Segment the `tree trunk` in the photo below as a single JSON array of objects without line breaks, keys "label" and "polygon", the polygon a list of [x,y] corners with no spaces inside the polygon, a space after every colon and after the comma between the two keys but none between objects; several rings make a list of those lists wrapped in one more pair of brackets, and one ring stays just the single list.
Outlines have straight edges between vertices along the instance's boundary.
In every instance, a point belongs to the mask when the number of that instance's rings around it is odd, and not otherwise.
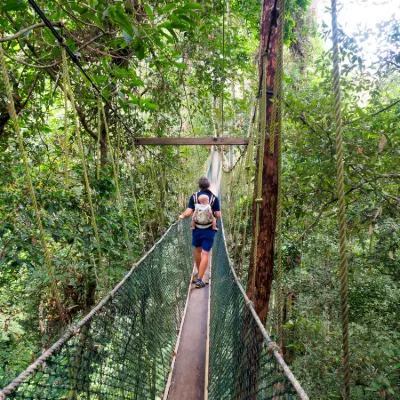
[{"label": "tree trunk", "polygon": [[[248,282],[252,282],[253,273],[255,273],[255,287],[247,287],[247,295],[253,300],[255,309],[264,325],[268,314],[268,305],[271,292],[271,288],[273,277],[274,253],[274,248],[276,221],[277,193],[277,168],[278,164],[277,149],[277,139],[275,138],[274,154],[269,153],[269,136],[273,105],[271,94],[267,94],[266,117],[266,130],[265,149],[263,157],[262,196],[262,202],[260,207],[259,220],[259,236],[257,245],[253,242],[251,248],[251,254],[253,254],[255,244],[257,247],[256,265],[251,257]],[[271,32],[268,56],[266,57],[264,73],[267,78],[266,85],[267,93],[272,93],[274,89],[274,81],[276,66],[276,57],[278,36],[276,27],[273,27]],[[259,63],[260,68],[259,73],[261,78],[262,56],[266,48],[270,26],[272,22],[271,11],[274,5],[274,0],[264,0],[261,17],[261,29]],[[256,213],[256,204],[254,201],[253,206],[253,232],[255,231]],[[254,198],[256,198],[257,190],[257,185],[255,181],[255,187]],[[257,155],[256,176],[259,167]]]},{"label": "tree trunk", "polygon": [[[278,164],[277,151],[277,139],[274,146],[275,152],[270,155],[269,148],[269,130],[272,114],[272,96],[267,94],[266,115],[265,150],[262,158],[263,166],[258,165],[259,155],[257,153],[256,178],[260,167],[263,167],[262,182],[262,201],[259,212],[259,228],[258,243],[254,243],[254,234],[250,254],[254,254],[255,245],[257,250],[255,263],[251,255],[248,276],[247,296],[253,301],[254,307],[264,325],[266,323],[273,276],[274,246],[276,219],[277,193],[277,168]],[[274,0],[264,0],[261,15],[261,29],[259,59],[259,76],[266,77],[266,85],[267,93],[273,92],[276,63],[276,55],[278,34],[275,26],[271,30],[268,54],[264,63],[265,71],[261,70],[263,65],[262,58],[266,48],[272,19],[271,10],[274,5]],[[243,337],[248,338],[248,345],[258,357],[252,357],[247,364],[247,373],[249,377],[244,393],[244,397],[253,400],[258,398],[261,361],[260,357],[263,343],[263,339],[258,329],[251,329],[250,325],[244,328]],[[253,201],[253,215],[252,224],[255,233],[257,203]],[[257,197],[257,179],[255,179],[254,201]],[[255,282],[253,288],[251,282]]]}]

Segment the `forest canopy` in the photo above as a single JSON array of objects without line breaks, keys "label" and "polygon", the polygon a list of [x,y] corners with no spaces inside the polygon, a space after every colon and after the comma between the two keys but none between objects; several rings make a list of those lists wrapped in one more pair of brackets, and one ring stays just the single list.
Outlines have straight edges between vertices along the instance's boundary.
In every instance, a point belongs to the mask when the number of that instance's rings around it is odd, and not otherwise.
[{"label": "forest canopy", "polygon": [[[260,2],[255,0],[191,1],[42,0],[37,2],[83,69],[79,70],[69,57],[66,65],[71,82],[71,93],[64,80],[63,49],[26,0],[3,0],[0,5],[0,38],[43,227],[50,253],[54,277],[49,276],[18,142],[9,111],[5,82],[0,81],[0,325],[0,388],[10,382],[57,339],[67,324],[84,316],[174,222],[209,165],[210,148],[182,146],[135,147],[135,137],[247,137],[259,87]],[[334,107],[333,108],[331,28],[326,24],[322,1],[287,0],[285,17],[283,95],[283,222],[282,249],[284,256],[284,357],[311,399],[341,399],[341,336]],[[342,12],[339,8],[339,39],[344,147],[346,232],[349,269],[350,352],[352,399],[399,399],[398,378],[400,363],[400,293],[399,286],[400,238],[400,36],[398,15],[389,13],[372,27],[348,33],[341,24]],[[231,255],[240,278],[246,285],[252,230],[251,211],[253,193],[230,185],[226,176],[226,191],[235,201],[222,203],[222,213],[227,222]],[[226,168],[230,157],[239,165],[243,148],[222,148]],[[82,143],[93,204],[88,201],[79,137]],[[276,336],[277,314],[271,306],[266,329]],[[93,209],[101,247],[93,233]],[[367,44],[374,43],[379,52],[371,55]],[[84,74],[88,75],[103,95],[102,99]],[[255,165],[251,167],[250,185],[254,184]],[[272,304],[277,295],[273,286]]]}]

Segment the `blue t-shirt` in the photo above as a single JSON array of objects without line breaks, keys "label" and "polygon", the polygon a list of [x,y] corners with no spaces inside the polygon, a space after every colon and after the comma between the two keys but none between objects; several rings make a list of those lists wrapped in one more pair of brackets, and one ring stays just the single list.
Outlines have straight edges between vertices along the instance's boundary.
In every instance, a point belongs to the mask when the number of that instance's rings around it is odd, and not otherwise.
[{"label": "blue t-shirt", "polygon": [[[218,197],[214,195],[213,194],[209,189],[204,189],[197,192],[197,198],[201,195],[203,195],[204,194],[208,196],[211,201],[211,196],[213,196],[216,198],[215,199],[211,207],[213,212],[220,211],[220,203]],[[189,208],[195,210],[194,195],[192,195],[189,200],[188,207]]]}]

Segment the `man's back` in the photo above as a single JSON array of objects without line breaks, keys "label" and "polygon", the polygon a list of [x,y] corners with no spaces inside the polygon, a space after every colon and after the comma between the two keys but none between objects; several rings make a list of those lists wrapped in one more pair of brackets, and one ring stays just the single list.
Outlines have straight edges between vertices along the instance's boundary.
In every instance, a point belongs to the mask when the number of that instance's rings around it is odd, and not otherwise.
[{"label": "man's back", "polygon": [[199,187],[200,191],[190,196],[189,202],[186,211],[180,215],[179,219],[185,219],[191,216],[195,210],[195,206],[200,196],[204,195],[208,196],[214,218],[213,219],[213,223],[209,226],[203,226],[203,229],[196,226],[192,228],[192,244],[194,248],[194,257],[198,273],[196,283],[196,288],[201,288],[205,286],[202,278],[208,263],[208,256],[213,244],[215,235],[217,230],[216,225],[216,218],[220,218],[220,203],[218,197],[213,194],[209,189],[210,185],[210,181],[206,176],[199,179]]},{"label": "man's back", "polygon": [[195,211],[196,205],[195,201],[202,195],[206,195],[209,197],[209,201],[211,208],[212,212],[215,213],[216,211],[220,211],[220,202],[217,196],[216,196],[208,189],[201,189],[200,191],[192,195],[189,200],[188,207],[192,209],[193,211],[194,209]]}]

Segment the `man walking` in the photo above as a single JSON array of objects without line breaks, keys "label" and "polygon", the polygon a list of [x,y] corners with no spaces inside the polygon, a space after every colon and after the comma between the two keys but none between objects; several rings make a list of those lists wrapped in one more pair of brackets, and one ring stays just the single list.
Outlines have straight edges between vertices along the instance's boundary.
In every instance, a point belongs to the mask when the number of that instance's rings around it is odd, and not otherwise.
[{"label": "man walking", "polygon": [[[198,271],[196,283],[196,288],[203,288],[205,284],[202,279],[208,264],[209,253],[213,245],[216,230],[212,230],[212,222],[208,225],[199,224],[195,223],[195,228],[192,232],[192,244],[194,247],[194,257],[196,266]],[[206,195],[209,197],[209,201],[214,217],[219,218],[221,215],[219,199],[209,190],[210,182],[208,178],[202,177],[199,181],[199,187],[200,191],[192,195],[189,200],[188,207],[184,213],[179,216],[180,219],[185,219],[191,216],[194,211],[199,198],[202,195]]]}]

